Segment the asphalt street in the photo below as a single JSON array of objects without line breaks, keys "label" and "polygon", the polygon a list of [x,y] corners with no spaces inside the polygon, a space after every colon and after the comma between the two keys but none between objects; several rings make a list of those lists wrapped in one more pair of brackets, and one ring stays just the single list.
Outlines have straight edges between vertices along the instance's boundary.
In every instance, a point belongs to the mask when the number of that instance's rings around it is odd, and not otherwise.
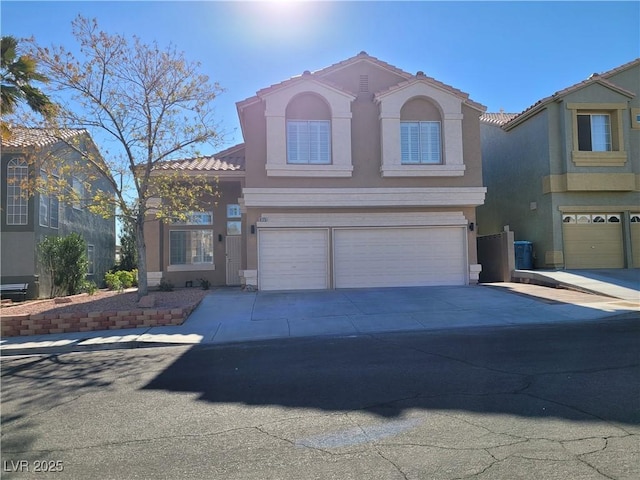
[{"label": "asphalt street", "polygon": [[266,341],[247,344],[143,348],[2,359],[2,478],[103,479],[464,479],[640,479],[640,323],[636,313],[618,318],[560,325],[512,326]]}]

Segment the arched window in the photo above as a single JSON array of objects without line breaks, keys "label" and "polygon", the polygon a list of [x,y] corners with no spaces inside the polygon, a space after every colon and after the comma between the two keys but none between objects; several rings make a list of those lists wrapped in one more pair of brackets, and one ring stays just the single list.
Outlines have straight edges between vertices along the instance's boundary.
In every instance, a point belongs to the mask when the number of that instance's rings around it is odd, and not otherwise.
[{"label": "arched window", "polygon": [[28,167],[27,162],[21,159],[13,159],[8,162],[7,169],[7,205],[6,216],[7,225],[26,225],[28,222],[28,199],[23,184],[28,178]]},{"label": "arched window", "polygon": [[331,112],[329,107],[323,99],[313,94],[301,94],[294,98],[288,105],[286,109],[287,137],[287,164],[322,164],[327,165],[331,164]]},{"label": "arched window", "polygon": [[414,98],[403,105],[401,112],[400,129],[401,151],[401,164],[442,164],[441,116],[435,104],[424,98]]}]

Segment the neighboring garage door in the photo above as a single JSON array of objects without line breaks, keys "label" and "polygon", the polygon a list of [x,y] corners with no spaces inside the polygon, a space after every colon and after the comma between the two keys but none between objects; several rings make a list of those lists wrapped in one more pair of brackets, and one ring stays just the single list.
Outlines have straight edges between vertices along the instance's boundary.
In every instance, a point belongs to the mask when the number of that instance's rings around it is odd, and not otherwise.
[{"label": "neighboring garage door", "polygon": [[463,285],[467,283],[466,237],[464,228],[456,227],[423,227],[419,228],[380,228],[334,229],[334,267],[336,288],[378,287],[421,286],[432,285]]},{"label": "neighboring garage door", "polygon": [[328,229],[284,229],[272,230],[260,229],[258,237],[258,260],[259,290],[283,290],[324,289],[329,288],[328,279]]},{"label": "neighboring garage door", "polygon": [[579,214],[563,214],[563,239],[565,268],[572,269],[613,268],[624,268],[624,260],[623,237],[620,214],[597,214],[581,213]]}]

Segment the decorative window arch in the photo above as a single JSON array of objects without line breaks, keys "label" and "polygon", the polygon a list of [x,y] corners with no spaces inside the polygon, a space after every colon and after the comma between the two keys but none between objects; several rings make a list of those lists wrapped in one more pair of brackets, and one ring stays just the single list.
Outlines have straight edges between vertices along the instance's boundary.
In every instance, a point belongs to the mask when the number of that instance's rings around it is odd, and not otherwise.
[{"label": "decorative window arch", "polygon": [[[462,98],[431,84],[426,80],[419,78],[401,87],[375,96],[380,108],[382,163],[380,168],[383,177],[443,176],[463,176],[465,171],[463,155],[462,114]],[[439,163],[432,161],[428,162],[403,162],[402,153],[402,132],[403,108],[410,110],[415,109],[411,105],[415,99],[420,99],[419,103],[427,100],[440,115],[440,126],[425,126],[425,134],[435,135],[439,129],[440,139]]]},{"label": "decorative window arch", "polygon": [[442,141],[441,132],[442,116],[437,104],[426,97],[414,97],[406,102],[402,107],[400,113],[401,164],[406,165],[423,164],[438,165],[442,163]]},{"label": "decorative window arch", "polygon": [[26,225],[28,222],[28,199],[23,184],[28,178],[28,164],[24,159],[14,158],[9,161],[7,165],[7,200],[6,219],[7,225]]},{"label": "decorative window arch", "polygon": [[287,165],[328,165],[332,164],[331,155],[331,108],[322,97],[313,93],[302,93],[293,98],[286,107],[287,141]]}]

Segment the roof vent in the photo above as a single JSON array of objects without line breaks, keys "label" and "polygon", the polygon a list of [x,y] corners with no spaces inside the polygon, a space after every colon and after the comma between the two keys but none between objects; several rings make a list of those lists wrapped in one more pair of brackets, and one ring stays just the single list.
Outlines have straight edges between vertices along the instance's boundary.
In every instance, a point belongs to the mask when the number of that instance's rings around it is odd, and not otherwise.
[{"label": "roof vent", "polygon": [[416,76],[420,76],[424,77],[425,75],[423,71],[418,71],[416,74]]},{"label": "roof vent", "polygon": [[312,73],[308,70],[306,70],[303,72],[303,76],[310,76],[311,74]]},{"label": "roof vent", "polygon": [[359,88],[359,92],[369,92],[369,76],[367,75],[360,75]]},{"label": "roof vent", "polygon": [[363,50],[363,51],[360,52],[359,55],[368,55],[367,52]]},{"label": "roof vent", "polygon": [[590,79],[591,79],[595,77],[597,77],[600,75],[597,73],[593,73],[587,78]]}]

